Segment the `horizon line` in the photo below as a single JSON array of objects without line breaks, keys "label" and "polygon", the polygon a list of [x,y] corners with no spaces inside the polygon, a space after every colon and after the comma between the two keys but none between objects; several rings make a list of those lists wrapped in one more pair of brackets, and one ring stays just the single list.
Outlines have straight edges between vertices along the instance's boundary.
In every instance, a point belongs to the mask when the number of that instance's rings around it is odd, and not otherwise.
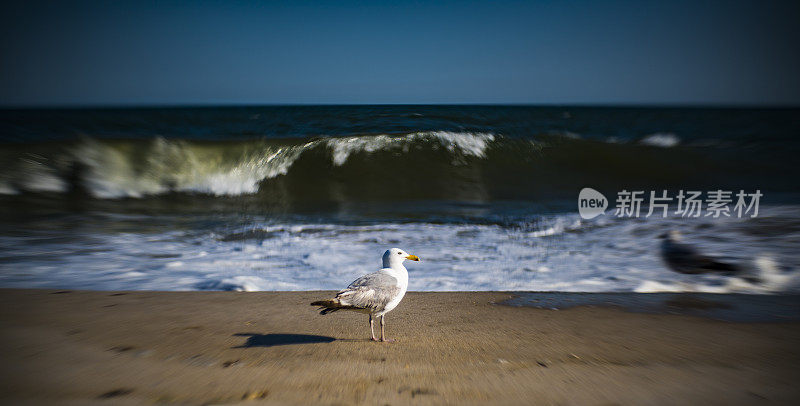
[{"label": "horizon line", "polygon": [[303,103],[250,103],[228,102],[198,102],[189,103],[177,102],[175,103],[134,103],[40,104],[0,105],[0,110],[87,110],[148,109],[180,109],[203,108],[242,108],[265,107],[322,107],[345,106],[357,107],[362,106],[441,106],[530,107],[552,108],[560,107],[595,108],[675,108],[724,109],[800,109],[800,103],[779,103],[767,104],[745,103],[673,103],[669,102],[659,103],[654,102],[650,103],[555,103],[519,102],[487,102],[423,103],[332,103],[321,102]]}]

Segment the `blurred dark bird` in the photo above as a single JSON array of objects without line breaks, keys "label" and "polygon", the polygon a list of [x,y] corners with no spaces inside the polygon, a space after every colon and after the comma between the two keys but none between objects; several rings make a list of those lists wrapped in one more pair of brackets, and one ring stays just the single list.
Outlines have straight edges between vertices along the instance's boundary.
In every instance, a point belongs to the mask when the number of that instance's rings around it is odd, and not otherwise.
[{"label": "blurred dark bird", "polygon": [[681,234],[677,230],[672,230],[659,236],[663,240],[661,246],[662,259],[673,271],[684,274],[712,274],[739,277],[751,283],[761,283],[760,278],[753,275],[745,269],[737,265],[720,261],[712,257],[703,254],[699,252],[692,246],[683,242]]}]

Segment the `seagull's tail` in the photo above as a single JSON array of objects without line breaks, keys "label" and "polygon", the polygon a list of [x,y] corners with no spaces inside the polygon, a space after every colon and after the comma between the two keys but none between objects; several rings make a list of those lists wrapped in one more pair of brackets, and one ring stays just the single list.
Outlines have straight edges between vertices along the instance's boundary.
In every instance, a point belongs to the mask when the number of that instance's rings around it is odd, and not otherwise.
[{"label": "seagull's tail", "polygon": [[330,299],[326,300],[311,302],[311,306],[319,306],[320,314],[324,315],[339,310],[349,306],[343,306],[339,300],[340,299]]}]

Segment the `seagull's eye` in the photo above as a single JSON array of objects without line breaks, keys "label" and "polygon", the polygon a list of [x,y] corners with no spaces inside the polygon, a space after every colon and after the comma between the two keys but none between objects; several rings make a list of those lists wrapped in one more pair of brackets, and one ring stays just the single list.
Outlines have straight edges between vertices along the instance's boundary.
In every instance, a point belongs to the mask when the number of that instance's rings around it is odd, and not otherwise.
[{"label": "seagull's eye", "polygon": [[402,252],[399,252],[396,254],[401,255],[402,255]]}]

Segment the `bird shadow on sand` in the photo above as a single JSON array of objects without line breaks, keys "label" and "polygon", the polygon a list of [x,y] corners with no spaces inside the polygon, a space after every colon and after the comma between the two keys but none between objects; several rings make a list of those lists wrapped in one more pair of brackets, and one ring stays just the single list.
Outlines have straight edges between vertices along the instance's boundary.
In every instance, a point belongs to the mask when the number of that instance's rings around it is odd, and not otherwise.
[{"label": "bird shadow on sand", "polygon": [[271,347],[275,346],[301,344],[328,343],[337,340],[332,337],[316,335],[296,334],[269,334],[247,333],[238,333],[233,336],[242,337],[248,337],[246,342],[240,346],[232,347],[233,348]]}]

